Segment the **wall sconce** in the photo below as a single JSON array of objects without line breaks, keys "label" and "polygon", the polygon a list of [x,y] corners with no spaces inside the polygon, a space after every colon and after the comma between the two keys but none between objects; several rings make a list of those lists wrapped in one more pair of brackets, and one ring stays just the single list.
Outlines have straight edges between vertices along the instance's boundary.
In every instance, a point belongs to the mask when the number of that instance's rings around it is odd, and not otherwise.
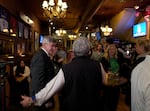
[{"label": "wall sconce", "polygon": [[107,24],[105,27],[101,27],[101,31],[103,32],[104,36],[109,36],[112,31],[112,27],[111,29]]},{"label": "wall sconce", "polygon": [[34,23],[34,21],[28,16],[23,13],[20,13],[20,18],[25,22],[30,25]]}]

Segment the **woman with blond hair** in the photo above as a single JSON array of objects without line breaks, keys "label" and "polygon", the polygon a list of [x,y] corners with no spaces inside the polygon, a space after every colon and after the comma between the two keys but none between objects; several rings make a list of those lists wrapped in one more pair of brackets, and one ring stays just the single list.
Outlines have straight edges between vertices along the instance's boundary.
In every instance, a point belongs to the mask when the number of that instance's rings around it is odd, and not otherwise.
[{"label": "woman with blond hair", "polygon": [[[102,58],[101,62],[104,68],[107,73],[111,72],[112,74],[112,75],[117,73],[118,74],[119,74],[120,68],[120,62],[119,60],[117,48],[115,44],[109,44],[106,50],[105,51],[104,57]],[[105,84],[103,88],[103,97],[104,101],[103,99],[104,105],[104,111],[116,111],[119,98],[120,90],[120,86],[116,85],[117,86]]]},{"label": "woman with blond hair", "polygon": [[117,49],[115,44],[111,44],[109,45],[108,45],[107,49],[104,54],[104,58],[103,56],[101,63],[102,62],[103,65],[106,72],[110,71],[110,69],[112,73],[113,72],[114,73],[119,71],[118,54]]}]

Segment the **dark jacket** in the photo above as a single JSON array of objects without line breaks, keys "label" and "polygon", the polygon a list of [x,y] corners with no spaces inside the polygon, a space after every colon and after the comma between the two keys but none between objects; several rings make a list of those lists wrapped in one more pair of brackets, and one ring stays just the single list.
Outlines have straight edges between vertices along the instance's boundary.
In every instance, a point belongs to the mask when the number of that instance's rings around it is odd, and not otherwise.
[{"label": "dark jacket", "polygon": [[102,82],[102,77],[100,65],[98,62],[92,60],[88,57],[77,57],[73,59],[71,63],[64,65],[62,69],[63,69],[64,73],[65,80],[65,84],[62,91],[62,102],[61,111],[100,111],[101,107],[100,98],[100,93]]},{"label": "dark jacket", "polygon": [[31,61],[31,69],[32,85],[32,95],[33,95],[39,91],[43,88],[44,88],[47,82],[48,82],[55,76],[54,71],[54,67],[51,60],[50,61],[50,57],[41,49],[40,48],[39,52],[36,53],[33,57]]}]

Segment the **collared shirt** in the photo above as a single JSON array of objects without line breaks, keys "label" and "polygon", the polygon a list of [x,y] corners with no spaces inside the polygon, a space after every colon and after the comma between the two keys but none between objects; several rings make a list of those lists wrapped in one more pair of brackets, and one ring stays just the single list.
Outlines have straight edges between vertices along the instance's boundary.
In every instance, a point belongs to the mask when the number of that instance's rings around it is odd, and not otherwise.
[{"label": "collared shirt", "polygon": [[133,69],[131,77],[131,107],[132,111],[150,111],[150,55],[147,55],[144,61],[140,63]]},{"label": "collared shirt", "polygon": [[43,48],[40,48],[48,55],[46,56],[50,56],[47,51]]}]

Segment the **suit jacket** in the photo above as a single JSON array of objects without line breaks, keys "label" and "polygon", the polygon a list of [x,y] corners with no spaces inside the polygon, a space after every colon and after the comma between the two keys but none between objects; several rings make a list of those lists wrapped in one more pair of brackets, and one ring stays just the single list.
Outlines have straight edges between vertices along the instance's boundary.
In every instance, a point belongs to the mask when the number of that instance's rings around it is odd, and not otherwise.
[{"label": "suit jacket", "polygon": [[31,61],[31,71],[32,83],[32,87],[31,91],[32,95],[33,95],[39,91],[43,88],[44,88],[47,82],[49,81],[55,76],[54,71],[54,67],[52,61],[51,61],[49,56],[43,51],[45,50],[40,49],[39,52],[36,53],[33,57]]}]

